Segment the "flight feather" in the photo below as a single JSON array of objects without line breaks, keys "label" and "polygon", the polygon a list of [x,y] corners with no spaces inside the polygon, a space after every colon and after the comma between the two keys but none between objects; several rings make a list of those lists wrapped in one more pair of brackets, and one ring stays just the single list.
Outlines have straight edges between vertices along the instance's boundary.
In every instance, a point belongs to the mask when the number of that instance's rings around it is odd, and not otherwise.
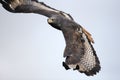
[{"label": "flight feather", "polygon": [[94,43],[94,42],[93,38],[92,38],[90,33],[80,25],[76,23],[70,14],[64,12],[53,8],[49,6],[42,2],[40,2],[37,0],[0,0],[0,2],[4,8],[5,9],[10,12],[15,13],[33,13],[43,15],[49,18],[47,20],[50,25],[55,28],[62,31],[63,34],[65,39],[66,45],[64,52],[65,62],[63,62],[63,65],[65,68],[67,70],[71,68],[74,70],[78,70],[79,72],[84,73],[89,76],[95,75],[96,73],[100,71],[100,69],[101,69],[99,60],[96,54],[96,52],[93,47],[92,43]]}]

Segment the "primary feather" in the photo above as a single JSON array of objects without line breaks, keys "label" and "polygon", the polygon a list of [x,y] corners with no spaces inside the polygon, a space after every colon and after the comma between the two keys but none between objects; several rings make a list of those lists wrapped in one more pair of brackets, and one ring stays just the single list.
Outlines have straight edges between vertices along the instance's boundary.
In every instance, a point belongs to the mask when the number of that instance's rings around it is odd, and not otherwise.
[{"label": "primary feather", "polygon": [[74,70],[78,70],[79,72],[84,73],[89,76],[96,74],[100,69],[100,63],[95,51],[92,45],[94,42],[93,38],[92,38],[90,33],[81,26],[75,22],[71,16],[71,15],[68,14],[62,11],[57,10],[47,5],[42,2],[38,2],[37,0],[0,0],[0,2],[3,6],[4,8],[10,12],[17,13],[34,13],[43,15],[47,17],[48,17],[48,23],[53,27],[62,31],[66,42],[66,47],[64,52],[64,56],[66,59],[64,63],[63,61],[63,66],[67,69],[73,68]]}]

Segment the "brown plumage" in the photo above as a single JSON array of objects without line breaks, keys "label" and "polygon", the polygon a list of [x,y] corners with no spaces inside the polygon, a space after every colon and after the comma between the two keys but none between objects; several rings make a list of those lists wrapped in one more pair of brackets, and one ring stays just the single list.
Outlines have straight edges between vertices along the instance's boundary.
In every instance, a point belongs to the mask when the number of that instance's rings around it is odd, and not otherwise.
[{"label": "brown plumage", "polygon": [[94,42],[93,37],[92,39],[91,34],[80,25],[76,23],[70,15],[62,11],[57,10],[47,5],[42,2],[38,2],[37,0],[0,0],[0,2],[3,6],[4,8],[10,12],[17,13],[34,13],[43,15],[49,18],[47,20],[50,25],[55,28],[62,31],[66,42],[66,47],[64,52],[65,62],[63,62],[63,65],[65,68],[67,70],[71,68],[74,70],[78,70],[79,72],[84,73],[89,76],[91,76],[95,74],[100,71],[101,66],[100,68],[100,63],[95,51],[92,45]]}]

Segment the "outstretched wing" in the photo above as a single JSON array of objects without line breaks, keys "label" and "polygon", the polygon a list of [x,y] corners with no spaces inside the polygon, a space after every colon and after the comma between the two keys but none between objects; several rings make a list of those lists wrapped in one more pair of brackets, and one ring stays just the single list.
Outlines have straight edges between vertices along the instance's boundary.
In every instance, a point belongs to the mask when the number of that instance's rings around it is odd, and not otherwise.
[{"label": "outstretched wing", "polygon": [[66,13],[55,9],[49,6],[42,2],[38,2],[38,0],[0,0],[0,2],[7,11],[15,13],[33,13],[40,14],[45,16],[50,17],[53,15],[56,15],[63,16],[71,20],[73,20],[73,19],[70,15]]},{"label": "outstretched wing", "polygon": [[[66,69],[70,68],[77,69],[79,71],[84,73],[88,75],[93,75],[100,70],[100,65],[98,64],[100,64],[93,47],[91,43],[91,42],[94,43],[93,39],[92,38],[90,33],[80,26],[77,25],[77,29],[76,26],[72,25],[69,27],[73,27],[76,29],[72,29],[70,28],[64,29],[62,30],[66,41],[66,48],[64,53],[64,57],[66,57],[66,61],[63,64],[63,65]],[[64,17],[71,21],[73,21],[73,19],[70,15],[66,13],[55,9],[50,7],[50,6],[47,5],[42,2],[38,2],[37,0],[0,0],[0,2],[4,8],[10,12],[17,13],[33,13],[40,14],[45,16],[50,17],[54,15],[56,15]]]},{"label": "outstretched wing", "polygon": [[89,76],[92,75],[97,74],[95,73],[99,72],[100,68],[100,63],[97,56],[95,51],[92,45],[90,40],[89,40],[87,35],[86,34],[88,33],[84,33],[84,29],[80,26],[76,26],[78,27],[75,29],[69,29],[71,28],[64,29],[62,30],[66,41],[66,47],[64,53],[64,57],[66,57],[66,59],[64,63],[63,61],[63,65],[66,69],[73,68],[75,70],[77,70],[82,73],[84,73]]},{"label": "outstretched wing", "polygon": [[[50,17],[53,15],[56,15],[63,16],[68,19],[71,20],[73,20],[72,16],[69,14],[62,11],[57,10],[49,6],[42,2],[38,2],[38,0],[0,0],[0,2],[5,9],[10,12],[17,13],[33,13],[40,14],[45,16]],[[83,32],[88,36],[88,39],[92,42],[94,42],[89,32],[83,28]]]}]

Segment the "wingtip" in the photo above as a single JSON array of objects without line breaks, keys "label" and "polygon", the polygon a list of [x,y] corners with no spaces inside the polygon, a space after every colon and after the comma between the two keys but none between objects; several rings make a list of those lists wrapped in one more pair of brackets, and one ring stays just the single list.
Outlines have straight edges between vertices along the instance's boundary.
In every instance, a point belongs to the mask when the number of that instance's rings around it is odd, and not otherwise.
[{"label": "wingtip", "polygon": [[80,71],[78,72],[84,73],[88,76],[93,76],[97,74],[97,72],[98,74],[101,69],[100,65],[97,65],[97,66],[92,69],[93,70],[87,71]]},{"label": "wingtip", "polygon": [[66,70],[70,69],[68,65],[64,62],[62,64]]},{"label": "wingtip", "polygon": [[[80,65],[76,65],[76,67],[72,69],[75,70],[76,70],[80,72],[81,73],[83,73],[88,76],[93,76],[97,74],[97,72],[98,74],[101,69],[100,65],[97,65],[92,69],[88,71],[82,71],[79,66]],[[64,62],[63,61],[63,65],[66,70],[69,70],[70,69],[69,65],[68,65]]]}]

